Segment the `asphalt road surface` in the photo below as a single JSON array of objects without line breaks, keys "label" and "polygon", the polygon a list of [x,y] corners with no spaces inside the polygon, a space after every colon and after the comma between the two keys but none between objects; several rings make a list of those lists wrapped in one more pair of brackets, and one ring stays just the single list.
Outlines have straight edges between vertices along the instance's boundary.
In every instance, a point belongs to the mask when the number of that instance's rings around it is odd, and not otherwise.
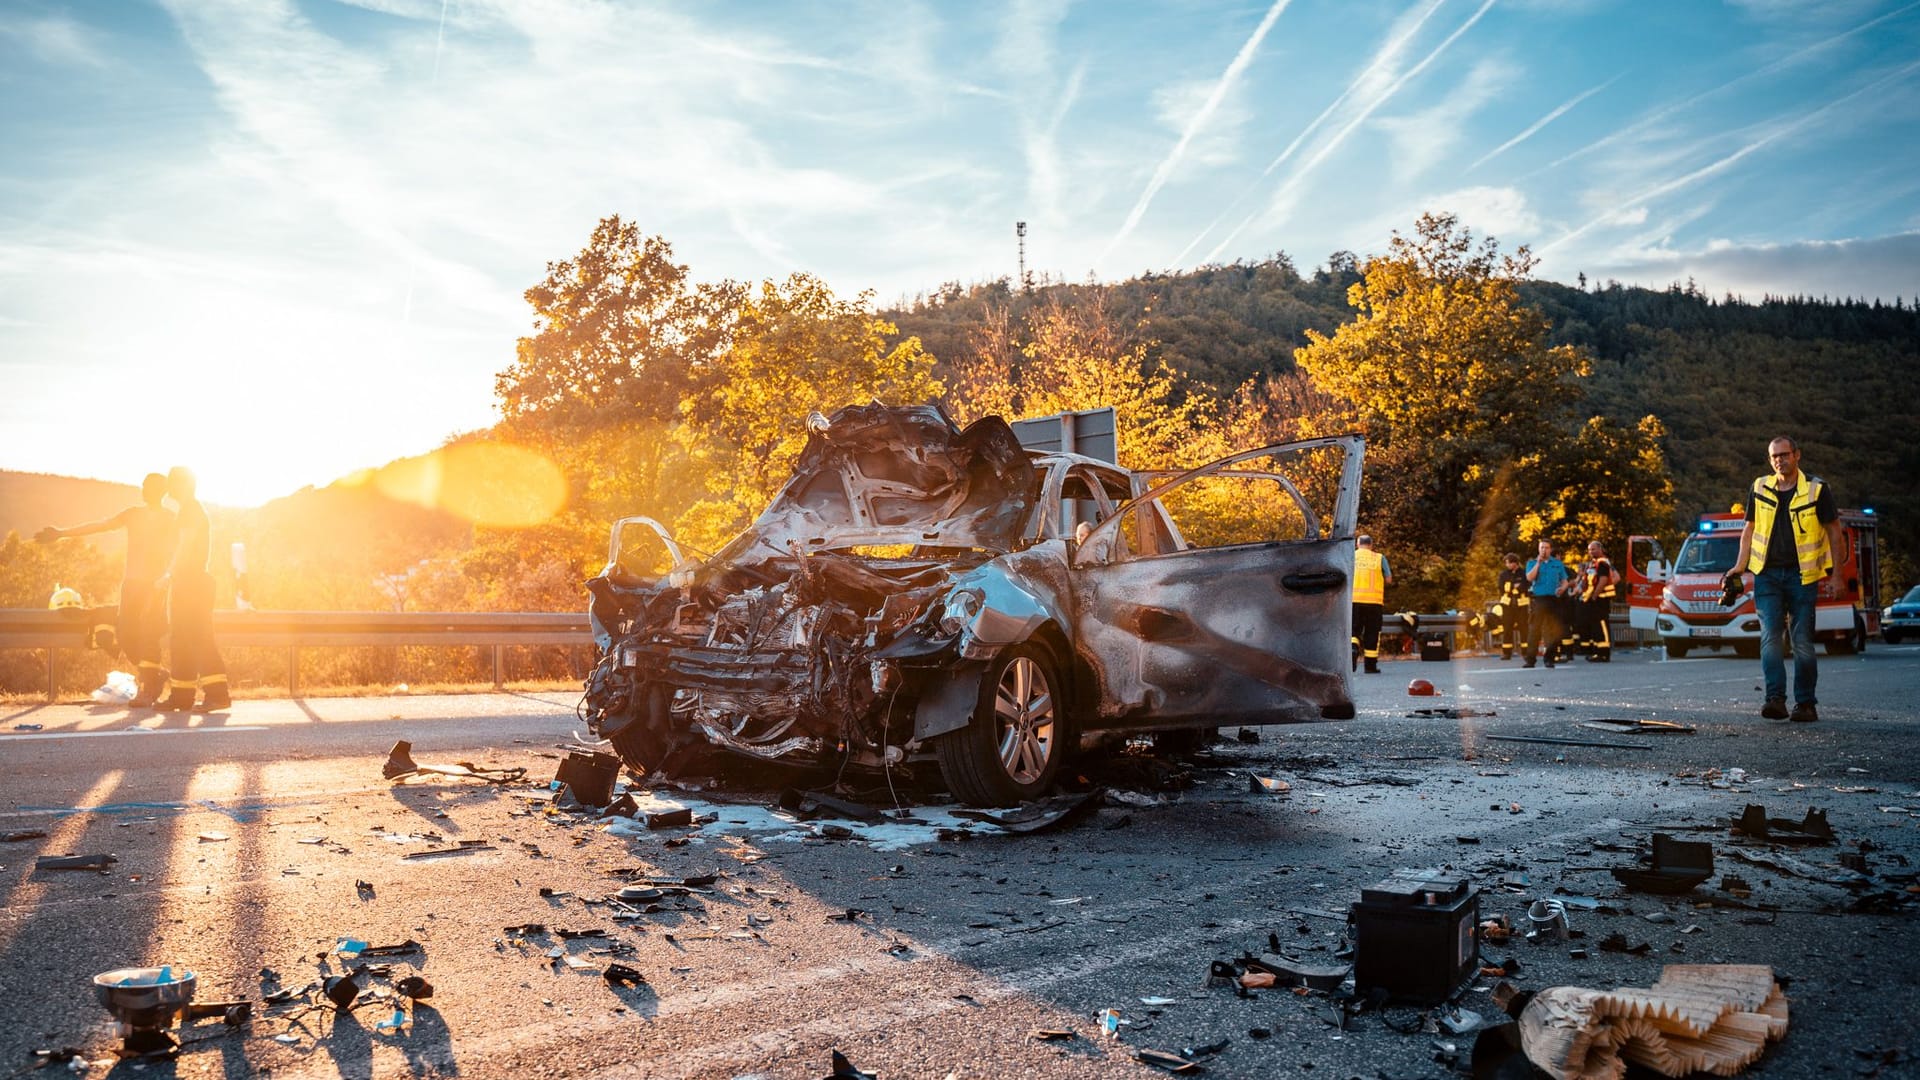
[{"label": "asphalt road surface", "polygon": [[[0,833],[46,833],[0,843],[0,1076],[35,1065],[35,1050],[79,1049],[88,1076],[824,1077],[834,1050],[880,1078],[1153,1076],[1134,1052],[1227,1045],[1198,1059],[1211,1076],[1439,1078],[1473,1039],[1420,1029],[1435,1018],[1404,1005],[1347,1015],[1328,993],[1207,987],[1209,964],[1280,946],[1310,961],[1336,963],[1348,904],[1398,867],[1465,872],[1481,890],[1481,914],[1521,920],[1533,898],[1569,901],[1574,942],[1483,944],[1488,961],[1518,960],[1517,988],[1650,986],[1667,963],[1771,964],[1792,998],[1792,1027],[1757,1067],[1768,1078],[1919,1075],[1920,931],[1920,646],[1874,646],[1864,657],[1822,657],[1820,723],[1760,720],[1757,663],[1720,656],[1669,662],[1648,651],[1530,671],[1486,658],[1387,662],[1381,675],[1355,677],[1361,716],[1353,722],[1262,728],[1183,758],[1103,757],[1076,770],[1109,791],[1097,813],[1059,830],[1022,836],[963,819],[904,774],[892,786],[916,821],[797,820],[772,810],[778,779],[729,777],[698,789],[637,789],[643,810],[690,806],[703,824],[665,829],[551,809],[545,786],[578,725],[569,694],[244,701],[222,716],[181,719],[78,704],[0,709]],[[291,989],[295,1005],[257,1006],[249,1026],[194,1020],[174,1061],[116,1060],[117,1033],[89,983],[108,968],[163,964],[196,972],[197,1001],[251,999]],[[1714,845],[1714,877],[1684,897],[1626,892],[1604,868],[1631,864],[1656,830]],[[1825,811],[1838,843],[1794,848],[1731,835],[1725,824],[1752,803],[1783,819]],[[390,745],[404,737],[418,762],[526,768],[520,785],[429,775],[389,784],[380,773]],[[357,964],[379,964],[352,1011],[336,1011],[310,987]],[[641,877],[673,882],[713,874],[713,884],[620,908],[602,899]],[[37,856],[114,853],[107,871],[36,870]],[[1679,721],[1693,734],[1618,732],[1583,726],[1604,719]],[[394,1018],[393,982],[414,973],[435,991]],[[341,938],[417,950],[350,961],[336,951]],[[1459,998],[1464,1008],[1494,1018],[1487,975]],[[616,986],[601,974],[613,962],[637,970],[643,982]],[[1250,792],[1249,773],[1287,782],[1286,795]],[[1094,1019],[1104,1008],[1126,1021],[1111,1038]],[[1718,886],[1728,873],[1751,884],[1744,900]],[[1410,679],[1432,679],[1439,696],[1409,697]],[[1033,1039],[1036,1028],[1075,1032],[1063,1042]],[[1603,950],[1612,934],[1646,952]],[[472,851],[411,859],[471,841]],[[1615,744],[1501,741],[1513,736]]]}]

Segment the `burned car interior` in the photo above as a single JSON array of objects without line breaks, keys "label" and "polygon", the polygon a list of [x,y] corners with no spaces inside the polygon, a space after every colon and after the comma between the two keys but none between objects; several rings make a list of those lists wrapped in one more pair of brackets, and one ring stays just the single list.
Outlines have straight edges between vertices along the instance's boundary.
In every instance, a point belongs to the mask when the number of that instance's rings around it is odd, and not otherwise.
[{"label": "burned car interior", "polygon": [[813,416],[791,479],[747,529],[710,557],[687,551],[657,521],[631,517],[614,524],[606,569],[587,584],[598,660],[582,702],[583,718],[636,772],[673,774],[715,751],[799,766],[880,770],[934,765],[954,795],[974,805],[1005,806],[1046,793],[1066,758],[1085,741],[1142,731],[1351,718],[1347,615],[1363,440],[1350,435],[1246,451],[1183,473],[1135,472],[1079,455],[1028,451],[998,416],[959,429],[939,407],[870,404]]}]

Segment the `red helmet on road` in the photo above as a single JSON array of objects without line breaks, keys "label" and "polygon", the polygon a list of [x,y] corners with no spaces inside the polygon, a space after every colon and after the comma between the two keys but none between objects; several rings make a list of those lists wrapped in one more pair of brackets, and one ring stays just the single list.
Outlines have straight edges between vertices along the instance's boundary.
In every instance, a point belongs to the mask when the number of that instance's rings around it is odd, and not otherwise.
[{"label": "red helmet on road", "polygon": [[1423,679],[1415,679],[1410,682],[1407,693],[1414,696],[1435,696],[1437,692],[1435,687],[1430,681]]}]

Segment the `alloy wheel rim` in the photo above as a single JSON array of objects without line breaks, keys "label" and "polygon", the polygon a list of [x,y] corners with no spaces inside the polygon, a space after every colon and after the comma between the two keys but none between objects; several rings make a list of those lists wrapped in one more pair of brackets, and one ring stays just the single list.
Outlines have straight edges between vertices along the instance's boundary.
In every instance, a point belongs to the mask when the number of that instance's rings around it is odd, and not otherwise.
[{"label": "alloy wheel rim", "polygon": [[1042,668],[1032,658],[1016,657],[1003,673],[996,691],[995,709],[1000,761],[1008,777],[1018,784],[1032,784],[1040,779],[1049,763],[1054,740],[1054,708],[1050,685]]}]

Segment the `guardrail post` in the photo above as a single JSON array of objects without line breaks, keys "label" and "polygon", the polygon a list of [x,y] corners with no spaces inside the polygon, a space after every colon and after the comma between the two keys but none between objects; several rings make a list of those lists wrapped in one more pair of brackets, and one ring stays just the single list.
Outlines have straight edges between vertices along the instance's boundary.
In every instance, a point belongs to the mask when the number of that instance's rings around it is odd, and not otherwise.
[{"label": "guardrail post", "polygon": [[288,645],[287,650],[288,690],[290,698],[297,697],[298,679],[298,646]]},{"label": "guardrail post", "polygon": [[500,691],[503,687],[501,647],[498,643],[491,646],[493,677],[493,688]]},{"label": "guardrail post", "polygon": [[56,663],[55,659],[57,652],[56,647],[49,645],[47,649],[47,700],[49,704],[55,703],[57,699],[56,684]]}]

